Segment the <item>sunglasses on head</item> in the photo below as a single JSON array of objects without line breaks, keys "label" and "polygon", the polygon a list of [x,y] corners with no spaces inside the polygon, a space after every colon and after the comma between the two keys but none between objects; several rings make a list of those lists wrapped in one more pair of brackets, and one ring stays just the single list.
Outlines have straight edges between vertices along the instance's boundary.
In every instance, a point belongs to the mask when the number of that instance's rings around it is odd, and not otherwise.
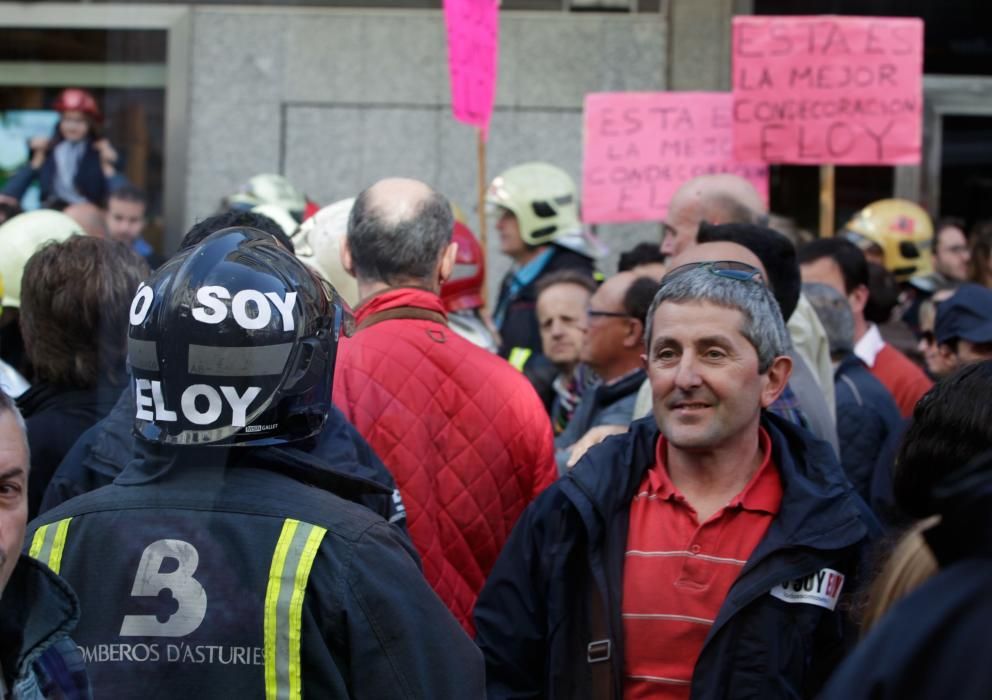
[{"label": "sunglasses on head", "polygon": [[725,260],[726,261],[709,261],[690,263],[676,267],[663,276],[662,281],[668,280],[691,270],[704,269],[717,276],[739,281],[755,281],[761,284],[765,283],[762,273],[758,268],[742,262]]}]

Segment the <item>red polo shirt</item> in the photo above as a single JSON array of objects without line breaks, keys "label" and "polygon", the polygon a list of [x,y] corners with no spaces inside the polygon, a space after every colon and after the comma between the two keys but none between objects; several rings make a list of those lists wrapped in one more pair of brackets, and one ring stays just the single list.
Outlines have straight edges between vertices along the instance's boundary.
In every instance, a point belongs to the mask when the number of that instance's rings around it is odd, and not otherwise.
[{"label": "red polo shirt", "polygon": [[624,700],[644,698],[689,698],[692,673],[706,637],[733,582],[777,514],[782,498],[781,477],[772,461],[770,436],[761,428],[758,445],[765,459],[743,491],[701,525],[696,513],[671,482],[664,461],[667,441],[661,436],[656,449],[656,463],[647,472],[631,505],[623,584],[622,609],[625,639]]}]

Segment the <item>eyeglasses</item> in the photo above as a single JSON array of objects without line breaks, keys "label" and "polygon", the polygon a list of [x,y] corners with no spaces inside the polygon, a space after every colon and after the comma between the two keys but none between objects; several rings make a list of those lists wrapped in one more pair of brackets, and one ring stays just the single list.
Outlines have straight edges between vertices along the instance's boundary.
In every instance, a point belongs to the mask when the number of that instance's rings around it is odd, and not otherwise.
[{"label": "eyeglasses", "polygon": [[586,314],[588,318],[602,317],[623,318],[632,318],[631,315],[624,312],[617,312],[601,310],[587,309]]},{"label": "eyeglasses", "polygon": [[942,248],[938,249],[938,252],[942,252],[944,254],[957,255],[961,255],[965,254],[969,252],[969,247],[966,245],[952,245]]},{"label": "eyeglasses", "polygon": [[717,276],[740,281],[754,281],[764,285],[765,281],[760,270],[752,265],[736,261],[723,260],[725,261],[709,261],[690,263],[677,267],[668,272],[662,279],[663,282],[695,269],[704,269]]}]

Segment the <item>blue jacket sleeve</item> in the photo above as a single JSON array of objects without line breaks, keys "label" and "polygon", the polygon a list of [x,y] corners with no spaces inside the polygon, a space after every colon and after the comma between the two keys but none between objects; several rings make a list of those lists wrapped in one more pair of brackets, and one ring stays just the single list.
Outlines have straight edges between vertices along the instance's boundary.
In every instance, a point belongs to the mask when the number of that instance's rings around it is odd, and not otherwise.
[{"label": "blue jacket sleeve", "polygon": [[40,171],[31,167],[30,163],[25,163],[12,175],[3,188],[2,193],[18,200],[22,198],[32,183],[39,175]]},{"label": "blue jacket sleeve", "polygon": [[527,508],[516,524],[480,594],[474,612],[476,640],[485,657],[488,700],[537,698],[542,697],[546,675],[545,665],[548,654],[546,579],[542,563],[549,552],[544,551],[545,519],[540,516],[557,495],[557,489],[554,485]]}]

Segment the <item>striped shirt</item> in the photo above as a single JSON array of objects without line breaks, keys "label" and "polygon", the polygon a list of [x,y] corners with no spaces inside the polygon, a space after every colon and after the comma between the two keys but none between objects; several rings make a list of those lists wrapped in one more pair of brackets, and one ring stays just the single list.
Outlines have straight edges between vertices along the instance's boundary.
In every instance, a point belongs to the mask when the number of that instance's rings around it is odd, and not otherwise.
[{"label": "striped shirt", "polygon": [[778,472],[771,459],[771,439],[762,428],[758,444],[765,458],[752,479],[740,494],[700,526],[695,511],[673,485],[664,466],[665,438],[659,438],[655,465],[648,470],[632,502],[624,570],[622,611],[625,640],[624,699],[629,700],[644,698],[689,698],[693,670],[707,635],[732,584],[776,515],[783,495]]}]

